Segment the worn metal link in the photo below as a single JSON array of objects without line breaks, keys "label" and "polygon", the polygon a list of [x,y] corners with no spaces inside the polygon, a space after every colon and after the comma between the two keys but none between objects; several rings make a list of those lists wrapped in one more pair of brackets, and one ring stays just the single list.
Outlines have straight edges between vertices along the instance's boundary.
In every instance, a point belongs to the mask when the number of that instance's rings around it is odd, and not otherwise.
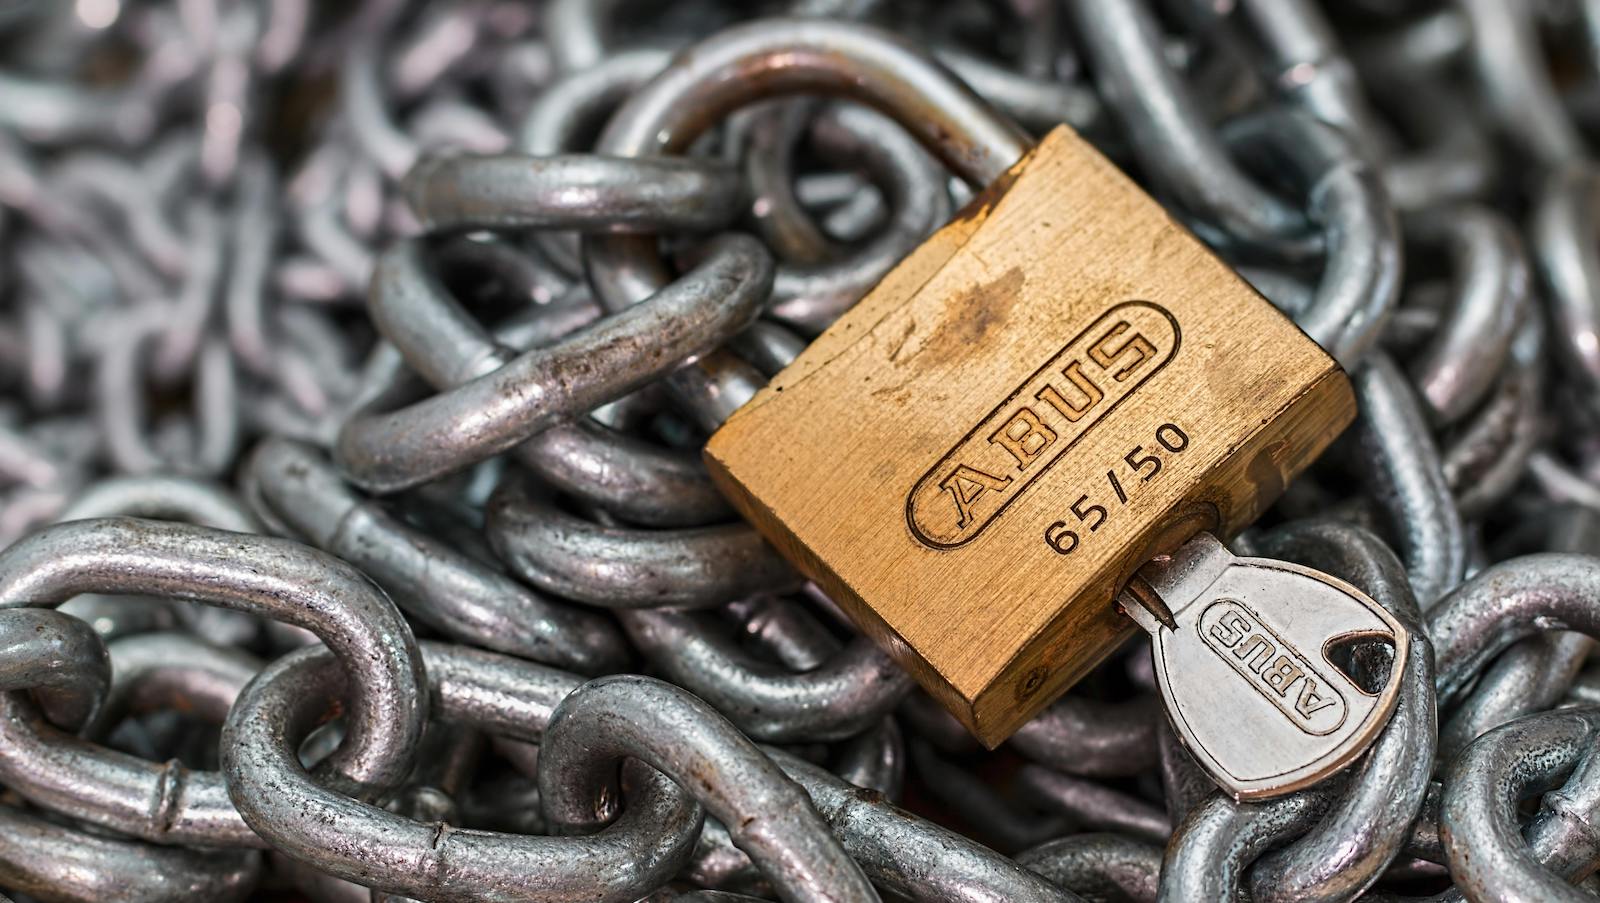
[{"label": "worn metal link", "polygon": [[[1600,3],[1592,0],[669,0],[357,0],[82,0],[0,4],[0,781],[0,891],[26,901],[846,901],[1491,900],[1583,899],[1600,892],[1600,714],[1600,332]],[[1269,803],[1239,804],[1216,790],[1165,723],[1147,650],[1122,649],[996,750],[986,750],[733,511],[699,459],[704,438],[1043,134],[1068,123],[1133,176],[1350,371],[1361,413],[1348,434],[1233,546],[1322,569],[1364,590],[1410,633],[1396,713],[1365,756],[1335,778]],[[1382,677],[1392,662],[1367,650],[1350,667]]]}]

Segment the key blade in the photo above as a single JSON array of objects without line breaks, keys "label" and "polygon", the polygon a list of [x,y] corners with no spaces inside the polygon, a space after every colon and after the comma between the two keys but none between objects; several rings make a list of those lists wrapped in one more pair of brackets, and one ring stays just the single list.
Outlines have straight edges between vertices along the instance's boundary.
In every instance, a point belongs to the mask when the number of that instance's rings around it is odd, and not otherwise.
[{"label": "key blade", "polygon": [[1220,540],[1208,533],[1203,532],[1194,536],[1170,555],[1160,556],[1145,564],[1137,573],[1170,608],[1179,609],[1189,604],[1200,596],[1226,572],[1237,560]]},{"label": "key blade", "polygon": [[1135,606],[1159,625],[1175,632],[1179,627],[1175,616],[1168,605],[1144,577],[1136,573],[1124,589],[1118,600],[1124,611],[1149,632],[1155,633],[1155,625],[1146,624],[1145,618],[1136,613],[1130,606]]},{"label": "key blade", "polygon": [[[1409,639],[1400,623],[1356,588],[1308,568],[1266,559],[1231,558],[1219,575],[1206,582],[1200,594],[1181,603],[1165,593],[1178,627],[1152,633],[1157,680],[1175,732],[1209,775],[1237,800],[1276,797],[1316,783],[1349,765],[1380,733],[1395,707]],[[1380,638],[1394,645],[1394,659],[1383,688],[1368,694],[1326,656],[1332,642],[1353,637]],[[1195,585],[1195,579],[1179,579],[1175,585]],[[1213,566],[1219,561],[1212,550],[1206,553]]]},{"label": "key blade", "polygon": [[1118,604],[1127,615],[1153,636],[1163,627],[1171,631],[1179,629],[1174,609],[1186,605],[1198,596],[1236,560],[1222,543],[1210,534],[1202,532],[1193,537],[1172,554],[1159,556],[1143,565],[1129,581],[1118,598]]}]

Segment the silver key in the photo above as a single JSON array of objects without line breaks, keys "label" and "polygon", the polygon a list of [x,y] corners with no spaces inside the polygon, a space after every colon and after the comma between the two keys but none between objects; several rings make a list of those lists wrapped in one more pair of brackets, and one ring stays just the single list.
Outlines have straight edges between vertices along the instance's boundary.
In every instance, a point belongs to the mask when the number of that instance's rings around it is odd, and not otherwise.
[{"label": "silver key", "polygon": [[[1156,674],[1169,718],[1179,738],[1211,777],[1237,800],[1275,797],[1314,784],[1352,763],[1378,735],[1395,707],[1407,649],[1405,629],[1386,610],[1353,586],[1309,568],[1275,560],[1235,557],[1213,536],[1201,533],[1172,555],[1158,558],[1142,567],[1120,599],[1123,609],[1151,635]],[[1384,686],[1375,693],[1365,690],[1329,656],[1336,650],[1379,639],[1394,647],[1393,657]]]}]

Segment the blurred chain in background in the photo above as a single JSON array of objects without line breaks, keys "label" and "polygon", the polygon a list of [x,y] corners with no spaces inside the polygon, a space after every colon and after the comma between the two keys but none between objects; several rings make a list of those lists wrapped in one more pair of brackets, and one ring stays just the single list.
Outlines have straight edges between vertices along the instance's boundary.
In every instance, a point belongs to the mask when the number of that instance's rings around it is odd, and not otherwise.
[{"label": "blurred chain in background", "polygon": [[[1586,663],[1600,628],[1600,176],[1600,3],[1592,0],[788,0],[462,0],[424,4],[295,0],[13,1],[0,5],[0,690],[0,888],[34,901],[369,901],[1120,900],[1572,899],[1600,891],[1600,671]],[[1125,168],[1352,372],[1360,421],[1235,549],[1319,567],[1364,589],[1411,631],[1399,708],[1370,753],[1334,780],[1268,803],[1235,804],[1201,774],[1165,725],[1145,644],[1135,641],[995,752],[984,750],[733,513],[709,482],[697,449],[707,433],[1020,153],[1013,122],[1034,136],[1067,122]]]}]

